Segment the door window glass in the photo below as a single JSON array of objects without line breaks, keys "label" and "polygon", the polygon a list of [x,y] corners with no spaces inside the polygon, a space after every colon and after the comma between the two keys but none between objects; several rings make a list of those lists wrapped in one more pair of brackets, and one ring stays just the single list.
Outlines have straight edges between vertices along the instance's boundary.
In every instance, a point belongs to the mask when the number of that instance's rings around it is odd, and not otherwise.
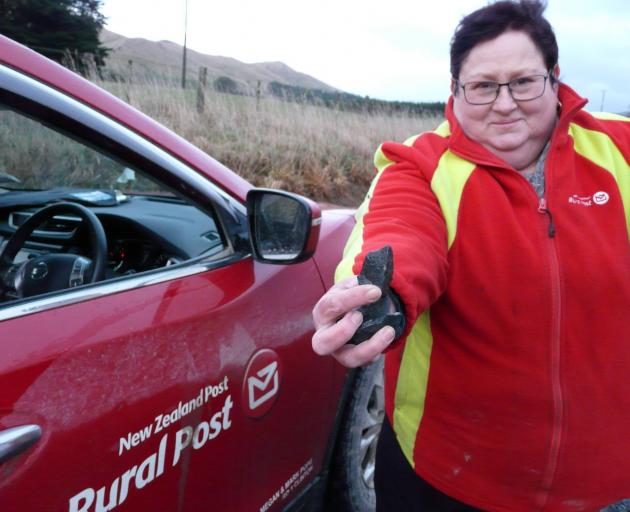
[{"label": "door window glass", "polygon": [[[226,248],[215,218],[153,179],[142,169],[121,160],[88,141],[80,140],[20,112],[0,102],[0,137],[3,149],[0,153],[0,250],[5,257],[8,241],[29,218],[44,207],[59,202],[78,204],[93,212],[105,231],[107,250],[104,272],[99,282],[169,267],[203,255],[220,255]],[[89,265],[94,259],[91,235],[81,218],[69,210],[49,217],[34,229],[19,247],[19,251],[0,262],[0,307],[12,301],[89,284]],[[57,263],[51,264],[60,255],[82,256],[87,262],[85,279],[78,279],[73,265],[81,265],[69,257],[68,275],[43,276],[58,271]],[[43,283],[28,287],[23,282],[40,275]],[[25,266],[29,260],[37,260],[35,265]]]}]

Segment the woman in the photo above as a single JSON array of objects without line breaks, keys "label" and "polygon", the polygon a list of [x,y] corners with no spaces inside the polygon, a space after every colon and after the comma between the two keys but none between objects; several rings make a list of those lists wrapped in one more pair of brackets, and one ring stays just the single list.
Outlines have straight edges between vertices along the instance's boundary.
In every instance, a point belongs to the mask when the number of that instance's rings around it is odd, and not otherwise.
[{"label": "woman", "polygon": [[[337,283],[319,302],[313,312],[316,328],[312,346],[318,354],[330,354],[347,367],[365,365],[385,351],[385,393],[387,417],[379,443],[376,480],[377,508],[384,510],[428,510],[591,511],[630,496],[630,382],[624,377],[630,367],[630,335],[625,318],[630,310],[630,121],[619,116],[593,115],[581,109],[587,102],[559,81],[558,50],[552,28],[542,15],[544,7],[539,1],[498,1],[463,18],[451,41],[451,96],[446,111],[447,121],[436,130],[410,139],[404,144],[384,143],[374,157],[378,174],[357,216],[357,223],[337,272]],[[356,283],[366,254],[385,245],[393,248],[394,272],[391,285],[405,315],[407,328],[397,340],[391,327],[385,327],[357,346],[346,344],[363,320],[357,307],[380,298],[380,289]]]}]

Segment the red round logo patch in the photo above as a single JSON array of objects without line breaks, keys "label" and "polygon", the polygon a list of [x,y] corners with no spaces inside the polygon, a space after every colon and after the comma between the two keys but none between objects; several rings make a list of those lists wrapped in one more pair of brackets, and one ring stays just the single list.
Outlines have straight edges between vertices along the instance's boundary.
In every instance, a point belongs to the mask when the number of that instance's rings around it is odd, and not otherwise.
[{"label": "red round logo patch", "polygon": [[247,367],[244,378],[242,388],[242,406],[245,414],[251,417],[256,418],[263,416],[271,409],[277,398],[281,380],[281,366],[279,357],[272,349],[262,349],[253,355]]}]

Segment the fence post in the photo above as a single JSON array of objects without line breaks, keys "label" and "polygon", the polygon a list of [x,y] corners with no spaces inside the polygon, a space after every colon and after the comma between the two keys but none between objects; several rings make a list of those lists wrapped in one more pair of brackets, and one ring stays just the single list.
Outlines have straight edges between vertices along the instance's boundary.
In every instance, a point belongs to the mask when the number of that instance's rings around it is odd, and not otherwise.
[{"label": "fence post", "polygon": [[197,102],[196,104],[198,113],[203,113],[205,105],[205,90],[207,78],[207,67],[199,67],[199,77],[197,91]]},{"label": "fence post", "polygon": [[256,108],[258,112],[260,109],[261,88],[261,81],[259,80],[257,81],[256,94]]},{"label": "fence post", "polygon": [[132,84],[133,72],[133,60],[129,58],[128,63],[128,76],[127,85],[125,89],[125,99],[127,103],[131,104],[131,97],[130,92]]}]

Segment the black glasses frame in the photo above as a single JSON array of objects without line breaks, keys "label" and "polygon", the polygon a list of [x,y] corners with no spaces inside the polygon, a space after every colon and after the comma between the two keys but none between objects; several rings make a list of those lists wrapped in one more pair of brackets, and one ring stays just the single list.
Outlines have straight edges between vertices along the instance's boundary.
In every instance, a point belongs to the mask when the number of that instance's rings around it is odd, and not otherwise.
[{"label": "black glasses frame", "polygon": [[[546,75],[529,75],[526,77],[519,77],[504,83],[500,83],[488,81],[488,83],[493,83],[497,85],[496,90],[495,97],[490,100],[482,102],[474,102],[469,100],[466,94],[466,86],[472,83],[479,83],[479,81],[475,81],[466,83],[462,83],[458,80],[456,80],[457,85],[463,89],[466,102],[472,105],[487,105],[495,102],[499,95],[502,87],[507,87],[509,93],[513,100],[519,102],[525,102],[537,99],[543,95],[546,89],[546,83],[550,76],[551,71]],[[543,77],[543,87],[541,93],[531,98],[523,99],[519,99],[515,98],[510,84],[516,81],[528,77]]]}]

